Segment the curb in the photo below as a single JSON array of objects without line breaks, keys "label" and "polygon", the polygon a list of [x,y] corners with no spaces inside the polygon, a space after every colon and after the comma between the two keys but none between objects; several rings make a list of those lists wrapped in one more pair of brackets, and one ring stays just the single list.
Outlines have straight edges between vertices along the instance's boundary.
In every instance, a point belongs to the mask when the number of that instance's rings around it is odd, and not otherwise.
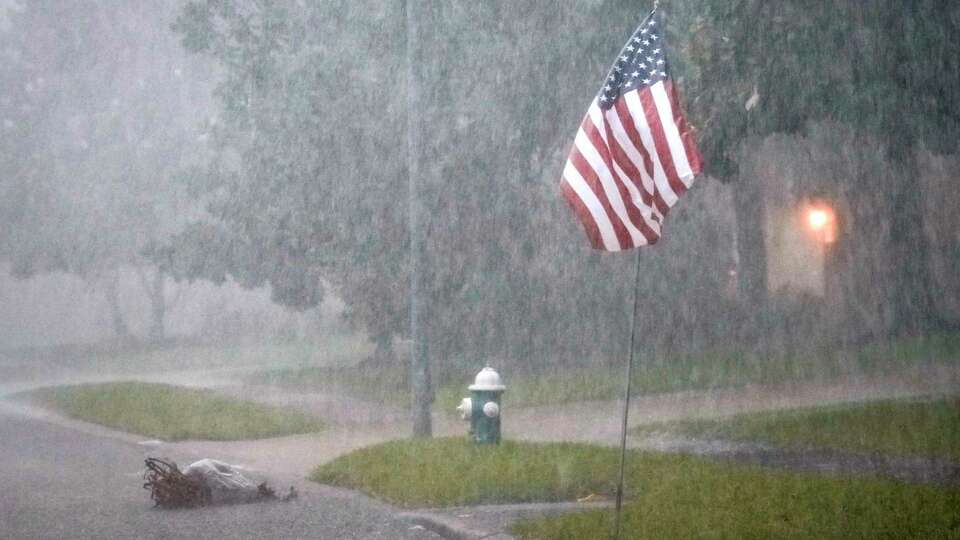
[{"label": "curb", "polygon": [[513,540],[512,536],[502,533],[473,529],[465,527],[455,519],[429,514],[412,512],[399,514],[400,518],[425,528],[439,535],[448,540]]},{"label": "curb", "polygon": [[[521,503],[517,504],[485,505],[469,507],[429,508],[397,514],[399,518],[420,526],[450,540],[511,540],[515,538],[506,532],[509,524],[526,517],[542,517],[572,512],[614,507],[612,501],[588,502]],[[465,517],[479,517],[480,515],[493,516],[500,515],[500,520],[480,520],[482,528],[470,525],[471,520],[458,519]],[[470,512],[467,515],[452,517],[462,512]]]}]

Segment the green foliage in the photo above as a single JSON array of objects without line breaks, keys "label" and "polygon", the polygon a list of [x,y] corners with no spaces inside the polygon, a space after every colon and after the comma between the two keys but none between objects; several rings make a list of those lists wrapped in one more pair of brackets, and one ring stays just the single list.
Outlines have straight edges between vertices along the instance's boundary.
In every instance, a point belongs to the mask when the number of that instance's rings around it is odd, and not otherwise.
[{"label": "green foliage", "polygon": [[[911,377],[926,370],[960,365],[960,333],[947,333],[920,338],[908,338],[887,342],[878,342],[847,350],[829,346],[800,353],[765,354],[739,349],[716,348],[687,354],[679,354],[658,358],[640,355],[633,371],[632,389],[636,396],[695,390],[731,389],[752,385],[773,386],[796,383],[834,381],[848,377]],[[545,371],[529,366],[518,366],[501,372],[509,388],[503,398],[506,407],[522,407],[618,399],[623,390],[624,361],[611,361],[604,366],[587,366]],[[298,390],[330,390],[366,400],[396,405],[409,404],[409,370],[406,364],[398,362],[391,364],[365,364],[340,367],[292,367],[256,372],[245,378],[250,384],[268,384]],[[475,373],[447,366],[436,374],[437,392],[435,410],[452,414]]]},{"label": "green foliage", "polygon": [[123,265],[145,265],[141,250],[176,230],[190,211],[190,204],[176,180],[177,171],[200,159],[198,113],[207,102],[199,62],[186,59],[162,19],[171,15],[170,7],[162,3],[132,4],[114,1],[94,4],[76,3],[60,4],[24,3],[10,11],[10,26],[0,36],[0,81],[5,91],[0,103],[0,174],[0,221],[6,234],[0,239],[0,256],[12,262],[15,274],[24,277],[57,269],[95,280]]},{"label": "green foliage", "polygon": [[131,337],[118,305],[118,273],[122,267],[136,268],[151,304],[150,340],[162,340],[165,309],[164,274],[155,270],[152,283],[143,270],[151,264],[144,253],[182,228],[200,210],[180,183],[182,171],[204,159],[199,126],[209,102],[209,67],[180,50],[167,24],[175,6],[159,1],[132,3],[113,0],[96,3],[21,3],[10,10],[10,26],[0,33],[0,156],[0,229],[0,260],[10,263],[14,277],[25,278],[57,270],[74,274],[106,292],[115,332],[120,340]]},{"label": "green foliage", "polygon": [[27,397],[70,417],[103,425],[111,428],[169,441],[194,439],[211,440],[234,440],[263,438],[319,431],[323,426],[319,420],[301,413],[217,395],[209,391],[159,384],[135,382],[114,383],[52,387],[30,392]]},{"label": "green foliage", "polygon": [[304,391],[324,391],[344,394],[367,401],[403,405],[410,404],[409,366],[396,363],[391,365],[385,365],[333,367],[294,367],[253,373],[245,378],[246,382],[254,385],[263,384]]},{"label": "green foliage", "polygon": [[[210,210],[206,218],[162,249],[164,265],[183,278],[233,276],[246,285],[272,284],[277,301],[302,309],[322,300],[322,286],[332,286],[347,303],[349,319],[383,344],[410,333],[410,210],[416,211],[425,249],[420,260],[423,337],[434,363],[473,371],[488,362],[501,366],[570,366],[624,356],[630,318],[632,257],[591,254],[555,186],[574,130],[612,55],[641,14],[634,3],[489,2],[466,4],[410,3],[425,31],[407,51],[402,3],[203,1],[187,3],[175,27],[188,48],[216,61],[224,71],[218,90],[222,114],[212,133],[217,156],[194,186]],[[948,69],[934,81],[920,74],[951,63],[952,7],[928,1],[895,25],[902,9],[889,2],[809,4],[711,1],[665,5],[677,76],[717,177],[733,176],[747,138],[803,130],[817,119],[844,122],[875,138],[902,132],[908,145],[931,144],[932,133],[951,134],[953,113],[937,116],[939,105],[913,99],[953,76]],[[646,347],[666,356],[736,341],[756,343],[792,324],[782,313],[740,301],[729,290],[731,269],[751,263],[747,242],[732,243],[734,226],[751,227],[748,219],[732,220],[723,193],[705,179],[669,217],[664,242],[640,256],[642,303],[637,329]],[[900,331],[933,316],[925,274],[917,201],[908,191],[910,174],[892,176],[894,184],[857,192],[856,185],[874,169],[862,166],[854,178],[836,175],[800,190],[832,197],[880,193],[895,211],[889,248],[871,252],[903,287],[888,287],[881,304],[897,310]],[[408,118],[423,149],[414,179],[407,178]],[[873,217],[851,226],[849,234],[878,225]],[[892,333],[893,324],[854,340]],[[755,89],[760,102],[748,112],[744,108]],[[948,104],[957,98],[946,85],[940,94]],[[407,67],[417,93],[408,96]],[[890,131],[905,121],[916,128]],[[607,23],[623,19],[624,29]],[[898,76],[900,68],[917,76]]]},{"label": "green foliage", "polygon": [[[924,0],[908,4],[888,0],[866,3],[852,0],[816,3],[801,1],[765,2],[761,0],[719,0],[702,3],[678,3],[680,32],[690,32],[685,51],[693,67],[687,87],[693,117],[699,121],[707,163],[723,168],[715,174],[728,177],[746,138],[778,133],[791,133],[804,130],[811,123],[826,120],[846,124],[885,141],[889,149],[902,159],[918,146],[925,146],[941,153],[954,153],[960,131],[960,116],[954,106],[960,96],[960,62],[956,47],[960,33],[960,9],[956,3],[942,0]],[[745,105],[755,91],[760,101],[748,111]]]},{"label": "green foliage", "polygon": [[[225,69],[218,91],[224,116],[214,131],[219,156],[199,185],[212,219],[167,245],[163,263],[183,278],[232,275],[245,284],[272,283],[276,300],[302,309],[321,298],[313,291],[319,275],[347,301],[350,319],[381,342],[409,334],[410,261],[406,115],[415,115],[423,130],[421,174],[413,181],[425,248],[422,262],[424,333],[434,362],[471,370],[490,360],[540,365],[615,356],[626,341],[633,260],[590,253],[574,219],[558,194],[557,181],[572,136],[607,62],[630,30],[596,23],[609,15],[605,7],[506,2],[416,5],[425,32],[410,52],[418,85],[420,110],[408,110],[404,17],[396,5],[367,2],[261,3],[235,0],[190,2],[175,25],[188,48],[216,59]],[[702,211],[717,194],[696,192],[672,216],[665,242],[642,260],[647,309],[641,315],[642,330],[670,347],[718,339],[729,303],[721,295],[729,267],[729,217]],[[622,8],[629,21],[639,16],[634,6]],[[677,278],[690,284],[677,291]]]},{"label": "green foliage", "polygon": [[861,451],[874,451],[903,456],[921,456],[960,459],[960,397],[948,397],[929,400],[898,401],[888,400],[864,403],[766,413],[739,415],[726,419],[703,421],[689,421],[641,428],[641,432],[666,431],[696,436],[762,442],[781,447],[822,448]]},{"label": "green foliage", "polygon": [[[853,479],[786,473],[718,463],[690,456],[630,452],[627,458],[628,503],[625,509],[624,531],[627,538],[693,538],[711,535],[723,538],[947,538],[957,534],[960,521],[960,490],[867,479]],[[311,480],[358,489],[403,507],[455,506],[469,504],[570,500],[590,494],[611,495],[615,489],[619,456],[617,449],[581,444],[536,444],[507,441],[498,446],[482,447],[461,438],[451,439],[395,441],[356,451],[315,469]],[[612,530],[612,509],[571,514],[517,525],[514,532],[522,538],[605,538]]]},{"label": "green foliage", "polygon": [[556,501],[572,500],[594,493],[613,493],[618,460],[616,450],[587,445],[566,443],[536,444],[507,441],[495,446],[479,446],[463,438],[442,438],[427,441],[411,440],[394,441],[358,450],[319,467],[311,474],[311,479],[318,482],[357,489],[404,507],[445,506],[515,502]]},{"label": "green foliage", "polygon": [[[632,465],[628,482],[634,493],[623,511],[622,538],[637,539],[675,538],[724,538],[855,539],[868,538],[903,539],[956,538],[960,531],[960,489],[864,479],[852,479],[765,471],[702,461],[691,457],[664,456],[656,458],[634,455],[628,459]],[[511,532],[522,539],[589,539],[606,538],[612,534],[613,509],[570,514],[520,523]]]},{"label": "green foliage", "polygon": [[[865,281],[864,271],[856,260],[862,239],[889,222],[889,234],[881,251],[866,254],[869,259],[881,260],[895,283],[878,302],[892,314],[888,325],[873,329],[873,334],[902,335],[952,326],[937,308],[924,224],[923,193],[916,186],[918,150],[928,149],[940,154],[956,153],[960,132],[960,113],[955,105],[960,101],[960,4],[944,0],[862,2],[854,0],[831,2],[740,0],[713,0],[680,4],[678,26],[690,35],[685,51],[690,59],[688,91],[694,123],[701,127],[701,144],[710,173],[720,177],[737,179],[741,162],[765,136],[778,133],[801,133],[821,123],[848,127],[854,134],[826,152],[857,152],[879,143],[879,148],[849,176],[833,171],[814,182],[798,186],[796,195],[849,204],[852,215],[844,215],[835,272],[845,272]],[[872,174],[870,165],[887,161],[894,174]],[[883,208],[881,219],[867,219],[861,208]],[[867,183],[881,183],[876,189],[863,189]]]}]

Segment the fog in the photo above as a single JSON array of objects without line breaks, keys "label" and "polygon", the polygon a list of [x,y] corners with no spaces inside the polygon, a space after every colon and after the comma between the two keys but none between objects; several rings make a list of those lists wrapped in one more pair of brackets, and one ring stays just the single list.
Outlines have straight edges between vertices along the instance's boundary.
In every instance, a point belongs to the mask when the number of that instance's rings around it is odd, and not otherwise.
[{"label": "fog", "polygon": [[[506,385],[497,422],[505,440],[619,446],[627,365],[633,365],[629,448],[797,470],[955,487],[958,456],[924,447],[917,455],[804,441],[783,450],[774,442],[676,432],[669,422],[867,403],[945,403],[955,416],[960,381],[960,193],[957,189],[960,129],[960,9],[947,2],[920,2],[912,8],[879,4],[672,0],[659,7],[671,76],[706,165],[668,214],[656,245],[615,252],[594,249],[559,187],[578,127],[618,51],[651,6],[622,0],[501,2],[110,1],[96,2],[0,0],[0,421],[8,425],[1,474],[14,485],[0,510],[0,537],[67,537],[72,526],[83,537],[177,537],[198,533],[152,513],[136,476],[139,456],[166,455],[184,464],[204,456],[235,462],[259,478],[296,485],[321,516],[340,497],[304,479],[313,468],[358,449],[391,440],[464,437],[469,427],[454,412],[482,367],[495,367]],[[255,437],[164,436],[164,419],[151,419],[157,433],[100,420],[36,397],[48,389],[122,382],[162,384],[306,415],[327,427]],[[428,538],[439,529],[409,524],[397,512],[349,499],[359,510],[336,514],[323,534],[357,538]],[[56,462],[69,449],[78,469],[115,451],[122,466],[106,485],[67,471],[55,482],[21,467],[23,454]],[[259,537],[266,523],[297,522],[295,536],[319,534],[312,521],[273,507],[261,522],[237,509],[214,519],[234,520],[226,536]],[[98,486],[85,496],[68,493],[72,481]],[[140,516],[124,531],[117,512]],[[515,503],[505,491],[483,503]],[[933,438],[956,441],[954,425]]]}]

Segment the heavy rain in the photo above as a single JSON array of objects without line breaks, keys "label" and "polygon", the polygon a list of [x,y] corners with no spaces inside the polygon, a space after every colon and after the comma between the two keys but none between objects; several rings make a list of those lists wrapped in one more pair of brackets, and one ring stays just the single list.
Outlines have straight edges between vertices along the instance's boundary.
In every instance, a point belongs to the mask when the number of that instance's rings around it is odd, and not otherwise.
[{"label": "heavy rain", "polygon": [[0,539],[319,538],[366,539],[959,538],[960,518],[960,3],[951,1],[582,0],[578,1],[0,0]]}]

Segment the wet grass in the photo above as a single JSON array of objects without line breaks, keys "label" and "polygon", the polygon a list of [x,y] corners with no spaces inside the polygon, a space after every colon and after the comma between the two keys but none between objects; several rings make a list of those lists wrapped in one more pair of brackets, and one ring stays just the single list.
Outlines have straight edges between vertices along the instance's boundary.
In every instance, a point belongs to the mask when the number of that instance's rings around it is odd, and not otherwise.
[{"label": "wet grass", "polygon": [[301,392],[318,391],[349,394],[353,397],[373,402],[390,404],[399,406],[409,404],[410,400],[409,369],[405,366],[397,365],[386,365],[364,370],[354,366],[321,367],[315,366],[297,367],[256,372],[244,378],[244,383],[274,385],[284,388]]},{"label": "wet grass", "polygon": [[398,440],[358,450],[315,469],[309,478],[318,482],[357,489],[397,505],[406,507],[445,506],[507,502],[555,501],[571,500],[593,493],[610,493],[616,460],[610,451],[589,445],[561,443],[551,444],[530,444],[507,441],[495,446],[479,446],[462,438],[449,438]]},{"label": "wet grass", "polygon": [[20,396],[69,417],[102,425],[114,429],[169,441],[188,440],[239,440],[264,438],[320,431],[324,427],[319,420],[298,412],[217,395],[209,391],[162,384],[135,382],[47,387]]},{"label": "wet grass", "polygon": [[[863,478],[852,479],[776,471],[717,462],[691,456],[630,452],[627,473],[628,503],[625,509],[624,538],[948,538],[960,536],[960,493],[958,489]],[[317,468],[310,477],[315,481],[359,490],[402,507],[428,507],[544,501],[571,501],[590,494],[613,495],[619,455],[616,449],[585,444],[505,442],[495,447],[479,447],[462,438],[394,441],[356,451]],[[514,532],[522,538],[562,538],[591,539],[607,538],[612,526],[612,510],[580,513],[519,524]]]},{"label": "wet grass", "polygon": [[960,461],[960,395],[924,400],[884,400],[871,402],[773,412],[744,414],[722,419],[673,422],[643,427],[635,430],[636,434],[665,432],[702,438],[760,442],[779,447],[835,449],[839,450],[879,452],[890,455],[936,457]]},{"label": "wet grass", "polygon": [[332,335],[318,342],[306,340],[281,340],[247,343],[228,340],[222,343],[206,341],[171,341],[160,344],[147,344],[131,342],[115,342],[84,346],[64,346],[16,351],[10,355],[9,367],[0,366],[0,375],[9,375],[16,380],[28,380],[52,376],[83,376],[93,374],[136,375],[146,373],[164,373],[174,371],[283,370],[304,366],[330,366],[353,365],[372,353],[374,346],[361,335]]},{"label": "wet grass", "polygon": [[[857,350],[824,349],[801,355],[762,355],[733,350],[717,350],[650,361],[640,357],[635,368],[632,383],[635,395],[648,395],[688,390],[704,390],[742,387],[748,385],[775,385],[799,382],[833,381],[846,376],[909,376],[921,368],[939,365],[960,365],[960,332],[865,345]],[[400,406],[409,404],[409,372],[404,362],[391,365],[375,366],[365,370],[348,367],[329,368],[312,366],[259,372],[248,377],[248,382],[300,389],[332,389],[363,399]],[[623,391],[623,366],[569,367],[542,372],[513,373],[502,372],[509,389],[503,398],[506,406],[517,407],[599,400],[618,399]],[[454,410],[475,373],[465,373],[455,378],[442,373],[434,375],[438,383],[436,409],[449,412]]]},{"label": "wet grass", "polygon": [[[829,478],[803,474],[776,473],[676,458],[666,464],[641,459],[640,470],[631,470],[631,486],[636,486],[631,500],[624,508],[621,539],[701,538],[764,539],[931,539],[960,537],[960,490],[874,480]],[[519,539],[602,539],[611,537],[613,510],[598,510],[518,523],[512,531]]]},{"label": "wet grass", "polygon": [[[887,375],[910,376],[919,369],[940,365],[960,366],[960,332],[917,338],[908,338],[886,343],[874,343],[856,350],[824,349],[801,355],[765,355],[729,350],[718,350],[651,361],[640,358],[635,367],[632,383],[633,395],[649,395],[689,390],[704,390],[742,387],[748,385],[777,385],[800,382],[833,381],[849,376],[882,376]],[[531,374],[509,377],[509,392],[503,400],[512,406],[541,405],[580,401],[616,399],[623,393],[623,368],[583,368],[539,374]]]}]

